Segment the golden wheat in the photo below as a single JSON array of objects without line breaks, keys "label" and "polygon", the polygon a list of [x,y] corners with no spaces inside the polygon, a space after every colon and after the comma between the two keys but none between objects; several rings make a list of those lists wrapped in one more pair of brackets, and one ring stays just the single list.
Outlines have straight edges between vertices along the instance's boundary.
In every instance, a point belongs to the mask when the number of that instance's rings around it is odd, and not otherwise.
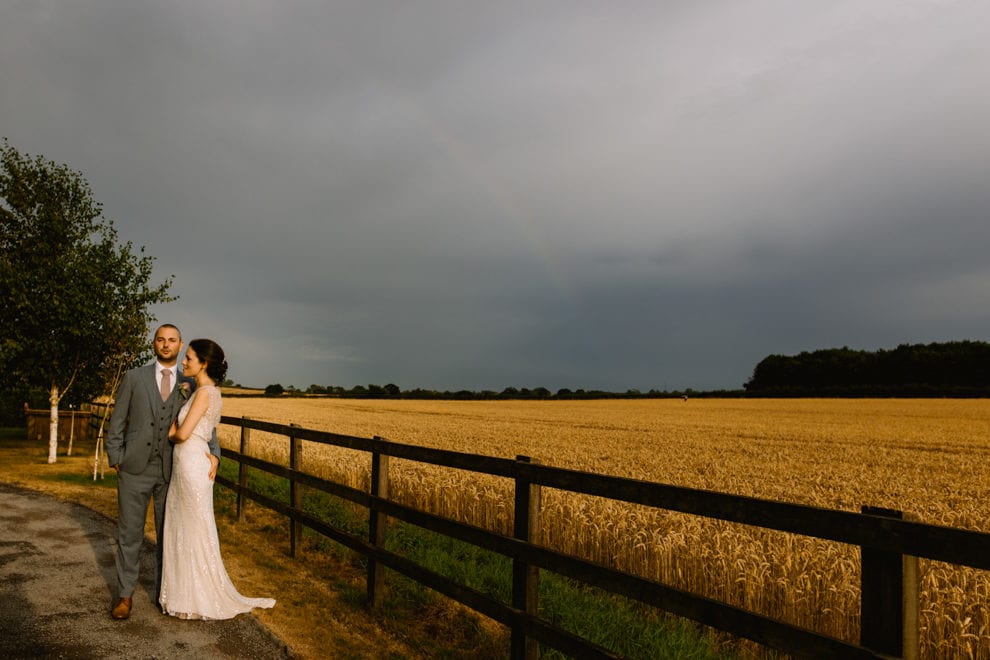
[{"label": "golden wheat", "polygon": [[[226,398],[224,413],[363,437],[381,436],[397,442],[504,457],[527,455],[551,465],[742,495],[855,511],[865,504],[903,510],[925,522],[990,532],[990,400],[632,400],[512,402],[388,401],[324,399],[246,399]],[[543,510],[543,541],[549,546],[853,642],[859,639],[859,553],[851,546],[546,489]],[[922,655],[926,657],[990,658],[990,576],[989,572],[921,561]],[[511,530],[511,485],[506,480],[396,460],[390,471],[390,494],[396,500],[501,532]],[[359,488],[368,488],[371,461],[363,453],[304,443],[304,470]],[[254,432],[252,453],[283,464],[289,459],[286,441]],[[225,446],[236,447],[237,430],[227,426],[220,437]]]}]

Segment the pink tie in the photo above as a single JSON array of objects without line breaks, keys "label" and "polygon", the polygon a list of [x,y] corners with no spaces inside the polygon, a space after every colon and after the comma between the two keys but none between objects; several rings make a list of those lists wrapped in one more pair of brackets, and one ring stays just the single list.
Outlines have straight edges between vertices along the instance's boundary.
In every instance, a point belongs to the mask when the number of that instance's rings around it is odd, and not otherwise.
[{"label": "pink tie", "polygon": [[170,370],[166,369],[162,369],[161,386],[161,397],[163,401],[167,400],[171,393],[171,383]]}]

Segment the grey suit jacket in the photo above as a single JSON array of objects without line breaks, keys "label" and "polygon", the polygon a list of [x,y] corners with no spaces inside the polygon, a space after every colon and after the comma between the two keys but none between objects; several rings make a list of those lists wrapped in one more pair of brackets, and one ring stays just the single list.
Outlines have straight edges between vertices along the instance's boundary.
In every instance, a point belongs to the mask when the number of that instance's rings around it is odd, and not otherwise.
[{"label": "grey suit jacket", "polygon": [[[162,459],[162,470],[165,481],[170,481],[172,467],[172,444],[167,437],[170,424],[176,417],[184,401],[179,392],[179,383],[190,382],[192,391],[196,386],[177,369],[176,383],[168,399],[163,403],[156,382],[156,362],[127,371],[118,389],[105,443],[109,465],[119,464],[121,471],[137,474],[143,472],[154,453],[154,445],[158,446]],[[219,457],[220,448],[214,431],[209,443],[210,452]]]}]

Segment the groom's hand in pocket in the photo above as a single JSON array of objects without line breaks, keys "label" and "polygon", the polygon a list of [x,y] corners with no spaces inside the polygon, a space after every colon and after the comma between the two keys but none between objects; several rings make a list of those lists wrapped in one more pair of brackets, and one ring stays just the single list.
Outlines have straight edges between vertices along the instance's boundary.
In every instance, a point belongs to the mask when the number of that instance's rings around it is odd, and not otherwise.
[{"label": "groom's hand in pocket", "polygon": [[208,475],[210,480],[214,481],[216,476],[219,463],[219,458],[212,454],[213,453],[206,452],[206,456],[210,459],[211,467]]}]

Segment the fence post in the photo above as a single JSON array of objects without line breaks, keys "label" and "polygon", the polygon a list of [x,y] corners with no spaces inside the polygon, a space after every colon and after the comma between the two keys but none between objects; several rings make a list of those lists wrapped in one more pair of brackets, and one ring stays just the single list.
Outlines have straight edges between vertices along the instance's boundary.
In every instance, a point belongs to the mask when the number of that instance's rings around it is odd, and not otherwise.
[{"label": "fence post", "polygon": [[[920,591],[919,562],[918,557],[906,555],[903,558],[903,590],[904,616],[903,656],[904,660],[918,660],[920,656]],[[917,521],[918,517],[914,514],[908,513],[903,515],[905,520]]]},{"label": "fence post", "polygon": [[[861,645],[887,655],[909,659],[917,658],[919,653],[918,593],[919,593],[917,559],[894,552],[861,547]],[[905,518],[901,511],[863,505],[861,509],[862,514],[899,519]]]},{"label": "fence post", "polygon": [[[294,559],[302,546],[302,524],[294,518],[290,518],[290,554]],[[295,471],[301,471],[302,440],[295,437],[290,437],[290,468]],[[302,486],[297,483],[295,479],[290,479],[290,498],[291,508],[297,512],[302,512]],[[299,424],[291,423],[291,427],[300,428]]]},{"label": "fence post", "polygon": [[[372,610],[380,607],[384,599],[384,567],[380,565],[374,557],[368,557],[367,587],[368,602]],[[388,455],[384,455],[377,451],[372,451],[372,458],[370,492],[373,497],[388,498]],[[384,543],[386,527],[386,516],[378,511],[373,503],[369,509],[369,543],[377,547]],[[378,435],[373,438],[377,442],[382,440]]]},{"label": "fence post", "polygon": [[[246,499],[244,494],[244,490],[247,486],[248,476],[247,471],[247,467],[242,460],[239,465],[238,482],[239,487],[237,497],[237,518],[238,522],[243,522],[245,518],[245,513]],[[249,448],[250,434],[250,429],[242,424],[239,451],[242,456],[246,456]],[[247,421],[249,417],[243,417],[242,420]]]},{"label": "fence post", "polygon": [[[541,487],[517,476],[515,482],[513,533],[514,538],[531,543],[539,543],[541,539],[540,519],[541,501]],[[539,568],[514,558],[512,578],[512,607],[529,615],[536,615],[538,611],[538,598]],[[526,636],[524,629],[518,625],[513,625],[511,632],[511,658],[518,660],[535,660],[539,654],[539,646],[537,641]],[[529,457],[518,455],[516,461],[522,463],[539,463]]]}]

